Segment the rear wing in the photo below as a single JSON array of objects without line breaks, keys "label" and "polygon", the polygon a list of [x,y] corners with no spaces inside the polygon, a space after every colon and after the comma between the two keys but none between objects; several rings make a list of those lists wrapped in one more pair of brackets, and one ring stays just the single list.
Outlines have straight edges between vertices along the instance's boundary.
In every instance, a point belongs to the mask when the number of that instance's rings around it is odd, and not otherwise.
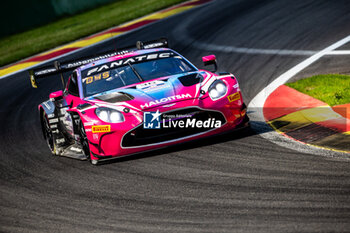
[{"label": "rear wing", "polygon": [[[86,57],[79,60],[74,60],[61,63],[57,61],[54,62],[53,65],[31,70],[29,72],[31,84],[33,88],[37,88],[37,80],[54,74],[61,74],[65,72],[73,70],[83,65],[87,64],[103,59],[111,57],[118,55],[122,55],[133,51],[145,49],[160,48],[168,48],[168,41],[165,37],[160,39],[145,42],[137,41],[136,46],[131,46],[105,52],[104,53],[89,57]],[[61,76],[62,82],[64,86],[64,80],[62,74]]]}]

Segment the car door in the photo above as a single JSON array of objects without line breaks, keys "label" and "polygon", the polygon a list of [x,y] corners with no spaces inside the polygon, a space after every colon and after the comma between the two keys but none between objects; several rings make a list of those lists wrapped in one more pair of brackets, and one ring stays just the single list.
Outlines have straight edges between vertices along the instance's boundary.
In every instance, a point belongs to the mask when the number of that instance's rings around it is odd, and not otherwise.
[{"label": "car door", "polygon": [[69,78],[65,89],[63,93],[63,97],[62,99],[60,113],[62,126],[65,132],[65,134],[73,138],[74,138],[74,131],[73,120],[74,120],[72,115],[68,110],[70,109],[78,106],[81,100],[80,100],[78,84],[77,75],[76,71],[75,70]]}]

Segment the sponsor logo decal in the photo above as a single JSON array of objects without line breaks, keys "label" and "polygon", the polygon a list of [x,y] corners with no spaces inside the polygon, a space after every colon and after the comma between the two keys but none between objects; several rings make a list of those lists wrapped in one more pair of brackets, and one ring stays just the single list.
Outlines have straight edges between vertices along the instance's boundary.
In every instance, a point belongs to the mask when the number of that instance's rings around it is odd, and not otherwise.
[{"label": "sponsor logo decal", "polygon": [[144,122],[143,127],[146,129],[160,129],[161,127],[161,113],[159,113],[159,109],[157,112],[144,112]]},{"label": "sponsor logo decal", "polygon": [[[123,51],[115,52],[113,53],[104,55],[89,59],[80,61],[67,64],[67,66],[68,68],[81,66],[87,64],[91,63],[95,61],[111,57],[118,55],[122,55],[130,51],[125,50]],[[55,69],[52,71],[56,71]]]},{"label": "sponsor logo decal", "polygon": [[70,147],[70,150],[75,152],[79,152],[78,153],[83,151],[79,148],[74,147]]},{"label": "sponsor logo decal", "polygon": [[54,119],[50,119],[49,121],[50,125],[52,123],[58,123],[58,119],[56,118]]},{"label": "sponsor logo decal", "polygon": [[151,81],[153,82],[144,83],[137,85],[136,88],[143,91],[149,92],[165,88],[170,86],[165,82],[163,81]]},{"label": "sponsor logo decal", "polygon": [[237,92],[228,96],[227,97],[230,103],[231,102],[232,102],[240,99],[240,95],[239,92]]},{"label": "sponsor logo decal", "polygon": [[98,81],[102,79],[106,79],[110,77],[110,73],[111,72],[107,71],[105,72],[91,76],[87,77],[83,79],[82,78],[82,82],[87,84],[87,85],[93,82]]},{"label": "sponsor logo decal", "polygon": [[102,66],[95,67],[87,71],[87,76],[90,76],[91,74],[98,73],[117,67],[123,66],[128,64],[129,63],[136,63],[145,61],[158,59],[163,58],[168,58],[174,55],[174,53],[170,52],[165,52],[161,53],[156,53],[141,55],[119,60],[101,65]]},{"label": "sponsor logo decal", "polygon": [[85,122],[84,125],[84,126],[88,127],[86,126],[91,126],[98,123],[98,121],[94,120],[90,120],[92,121]]},{"label": "sponsor logo decal", "polygon": [[49,110],[51,109],[51,107],[49,103],[49,101],[47,101],[42,104]]},{"label": "sponsor logo decal", "polygon": [[166,107],[165,108],[174,106],[175,104],[176,106],[176,103],[172,103],[172,104],[163,105],[162,107]]},{"label": "sponsor logo decal", "polygon": [[189,94],[182,94],[180,95],[176,95],[168,97],[163,98],[158,100],[151,101],[148,103],[143,104],[145,105],[140,105],[141,109],[152,107],[152,106],[157,105],[171,101],[181,100],[184,99],[188,98],[192,98],[193,97]]},{"label": "sponsor logo decal", "polygon": [[92,126],[92,132],[95,133],[110,132],[111,130],[111,129],[110,125],[101,125],[97,126]]},{"label": "sponsor logo decal", "polygon": [[56,139],[56,143],[59,144],[66,142],[65,141],[65,139],[63,138],[61,139]]},{"label": "sponsor logo decal", "polygon": [[99,141],[99,134],[93,134],[93,139],[97,141],[98,139]]},{"label": "sponsor logo decal", "polygon": [[222,122],[214,118],[209,118],[205,120],[198,119],[194,117],[194,114],[176,114],[172,115],[159,113],[158,109],[157,112],[144,112],[144,123],[143,125],[144,129],[148,129],[175,128],[179,129],[180,128],[218,128],[222,126]]}]

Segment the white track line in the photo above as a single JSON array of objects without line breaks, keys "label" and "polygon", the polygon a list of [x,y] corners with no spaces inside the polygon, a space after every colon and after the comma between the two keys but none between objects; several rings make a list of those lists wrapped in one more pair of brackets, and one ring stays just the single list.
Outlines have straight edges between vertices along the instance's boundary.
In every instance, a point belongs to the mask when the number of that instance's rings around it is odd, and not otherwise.
[{"label": "white track line", "polygon": [[[236,53],[253,54],[274,55],[284,55],[305,56],[309,56],[314,55],[319,51],[307,50],[298,50],[276,49],[269,49],[251,48],[241,47],[229,46],[221,45],[209,44],[197,41],[194,41],[193,44],[196,48],[208,51],[217,51],[225,53]],[[335,51],[330,51],[325,54],[327,55],[350,55],[350,50],[339,50]]]},{"label": "white track line", "polygon": [[331,51],[326,54],[327,55],[350,55],[350,50],[333,50],[335,51]]},{"label": "white track line", "polygon": [[252,125],[257,124],[256,128],[263,127],[265,133],[261,133],[260,135],[265,138],[281,146],[295,149],[299,151],[307,153],[311,150],[314,152],[316,151],[324,155],[326,154],[333,157],[337,156],[342,153],[330,151],[325,153],[325,150],[313,148],[297,143],[293,140],[288,139],[280,135],[274,131],[271,132],[271,129],[265,128],[268,127],[265,121],[263,113],[263,107],[268,96],[280,86],[287,82],[290,79],[298,73],[318,60],[322,57],[329,54],[339,47],[349,42],[350,42],[350,35],[349,35],[324,49],[310,57],[287,71],[281,75],[259,92],[250,102],[248,106],[248,110],[250,113],[251,118],[253,122]]},{"label": "white track line", "polygon": [[306,56],[310,56],[316,53],[318,51],[304,50],[296,50],[274,49],[267,49],[253,48],[239,47],[231,46],[219,45],[204,43],[205,42],[194,41],[193,46],[199,49],[200,49],[208,51],[217,51],[225,53],[235,53],[254,54],[275,55],[293,55],[300,56],[298,55]]},{"label": "white track line", "polygon": [[330,52],[343,45],[349,42],[350,42],[350,35],[333,44],[317,53],[300,63],[281,75],[272,82],[257,94],[249,104],[252,107],[257,107],[261,108],[263,107],[267,97],[275,90],[281,85],[285,83],[291,78],[302,70],[304,69],[322,57],[326,55]]}]

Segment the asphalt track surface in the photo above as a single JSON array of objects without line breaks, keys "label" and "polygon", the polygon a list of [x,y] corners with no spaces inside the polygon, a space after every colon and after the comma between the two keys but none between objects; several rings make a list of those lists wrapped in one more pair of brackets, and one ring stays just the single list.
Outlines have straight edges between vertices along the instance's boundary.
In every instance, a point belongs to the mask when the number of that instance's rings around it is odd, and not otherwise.
[{"label": "asphalt track surface", "polygon": [[[89,163],[51,155],[41,135],[37,109],[38,104],[48,98],[48,93],[59,89],[60,81],[56,77],[41,81],[37,90],[31,89],[27,74],[23,72],[0,81],[0,232],[171,232],[341,232],[350,231],[350,162],[345,159],[335,159],[310,153],[302,153],[278,145],[260,136],[261,130],[254,129],[202,140],[120,160],[99,166],[93,166]],[[264,49],[320,50],[348,35],[350,27],[350,2],[345,0],[329,1],[318,0],[286,1],[217,1],[159,22],[111,41],[90,48],[68,57],[70,59],[85,55],[89,55],[132,43],[137,40],[144,40],[167,36],[170,40],[171,46],[201,67],[201,56],[216,52],[221,71],[231,71],[238,77],[247,104],[265,86],[282,73],[305,59],[306,55],[251,54],[204,51],[194,47],[194,41],[211,44]]]}]

